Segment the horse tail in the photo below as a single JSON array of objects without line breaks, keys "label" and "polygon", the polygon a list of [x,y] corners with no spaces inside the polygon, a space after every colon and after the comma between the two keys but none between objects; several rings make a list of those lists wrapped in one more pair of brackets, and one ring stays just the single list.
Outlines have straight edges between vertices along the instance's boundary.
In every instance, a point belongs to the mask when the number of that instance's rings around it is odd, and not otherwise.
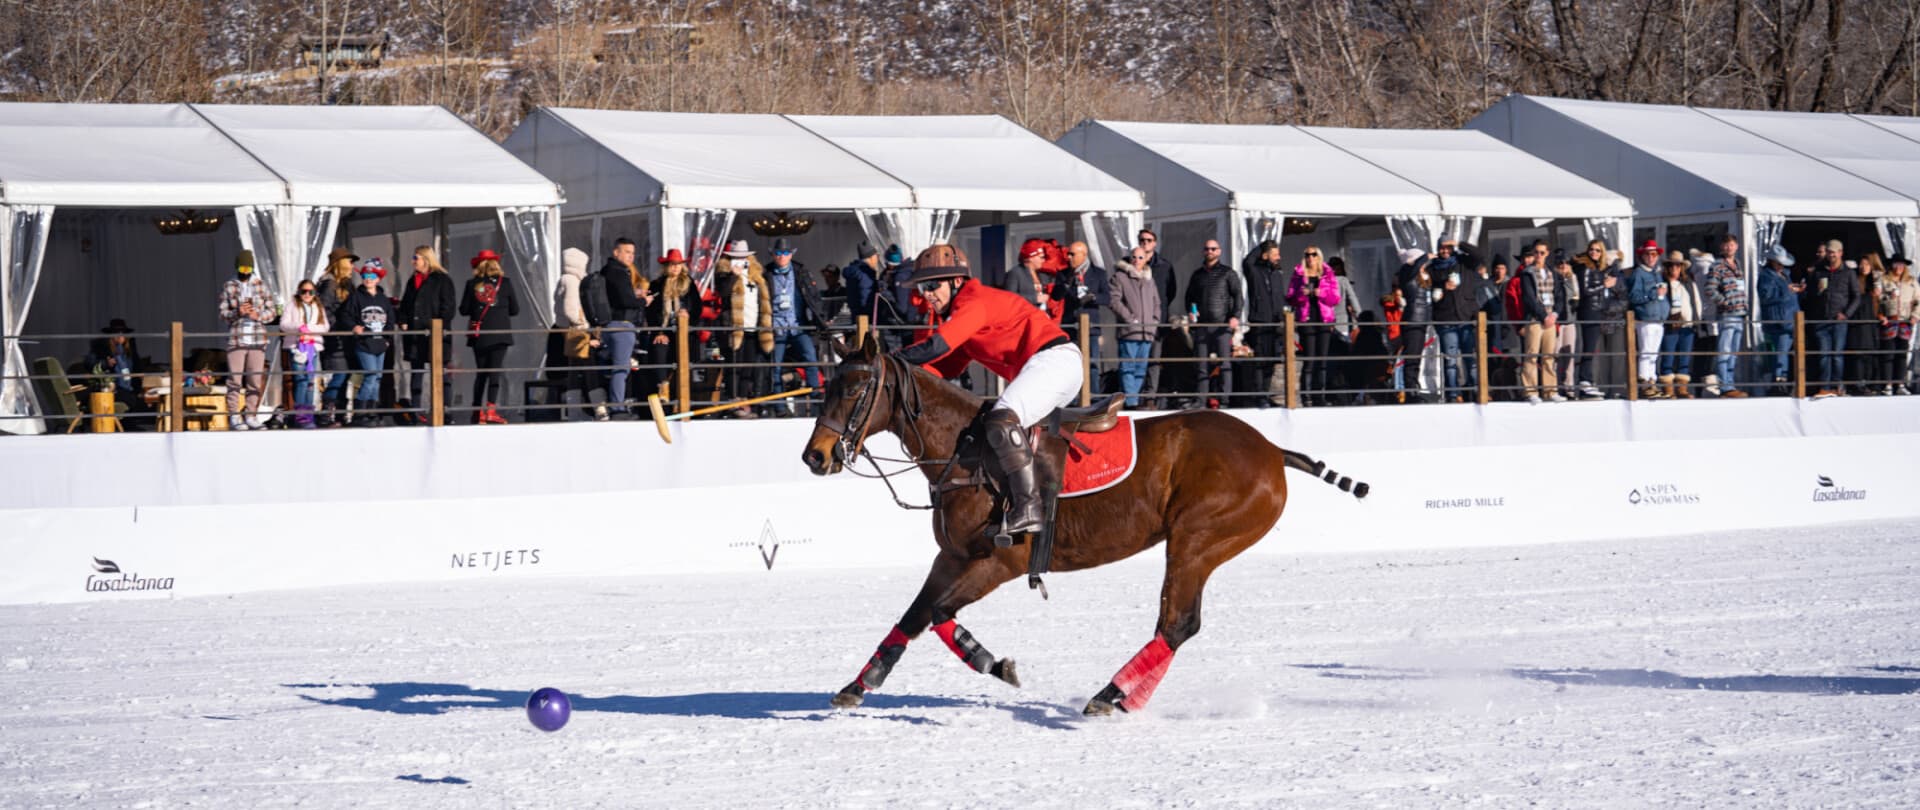
[{"label": "horse tail", "polygon": [[1364,499],[1370,490],[1368,483],[1355,481],[1328,468],[1326,463],[1292,450],[1282,449],[1285,466],[1305,472],[1339,488],[1342,492],[1350,492],[1358,499]]}]

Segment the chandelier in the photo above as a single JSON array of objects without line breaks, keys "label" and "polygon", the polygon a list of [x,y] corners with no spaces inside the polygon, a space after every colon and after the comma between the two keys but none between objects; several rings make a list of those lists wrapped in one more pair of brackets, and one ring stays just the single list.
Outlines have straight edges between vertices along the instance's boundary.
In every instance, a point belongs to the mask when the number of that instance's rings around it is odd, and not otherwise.
[{"label": "chandelier", "polygon": [[771,237],[806,234],[813,224],[812,219],[802,216],[790,216],[785,212],[779,212],[774,214],[758,216],[750,224],[751,229],[758,235],[765,237]]},{"label": "chandelier", "polygon": [[211,233],[219,230],[224,220],[222,216],[203,213],[190,209],[180,211],[177,215],[159,217],[154,220],[155,227],[163,235],[181,235]]},{"label": "chandelier", "polygon": [[1283,235],[1312,234],[1316,228],[1314,220],[1302,218],[1285,218],[1282,230]]}]

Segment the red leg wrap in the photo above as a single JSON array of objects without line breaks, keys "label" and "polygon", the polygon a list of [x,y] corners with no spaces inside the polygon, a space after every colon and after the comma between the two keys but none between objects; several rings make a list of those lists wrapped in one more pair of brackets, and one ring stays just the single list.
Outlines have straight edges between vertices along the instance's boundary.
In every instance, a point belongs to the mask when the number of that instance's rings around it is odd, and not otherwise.
[{"label": "red leg wrap", "polygon": [[1123,666],[1111,682],[1124,694],[1119,706],[1123,709],[1130,712],[1139,710],[1145,706],[1169,668],[1174,652],[1162,637],[1157,635]]}]

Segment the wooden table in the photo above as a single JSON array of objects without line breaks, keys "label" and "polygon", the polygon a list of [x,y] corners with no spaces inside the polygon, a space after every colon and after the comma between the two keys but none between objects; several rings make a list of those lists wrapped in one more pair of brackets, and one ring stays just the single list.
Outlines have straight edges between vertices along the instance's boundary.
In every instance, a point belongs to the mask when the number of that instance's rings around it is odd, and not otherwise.
[{"label": "wooden table", "polygon": [[[224,386],[188,386],[184,401],[184,429],[191,431],[225,431],[229,428]],[[145,398],[155,405],[161,433],[171,430],[171,422],[166,402],[169,391],[168,387],[163,386],[147,390]]]}]

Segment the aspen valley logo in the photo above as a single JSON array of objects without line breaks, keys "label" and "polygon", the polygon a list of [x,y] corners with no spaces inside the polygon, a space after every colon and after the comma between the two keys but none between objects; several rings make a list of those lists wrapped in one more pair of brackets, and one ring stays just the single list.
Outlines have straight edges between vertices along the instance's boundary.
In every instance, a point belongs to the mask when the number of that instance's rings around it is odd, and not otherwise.
[{"label": "aspen valley logo", "polygon": [[1867,490],[1861,489],[1857,490],[1849,489],[1839,486],[1830,478],[1820,474],[1816,479],[1817,486],[1812,495],[1812,502],[1863,501],[1867,499]]},{"label": "aspen valley logo", "polygon": [[1684,491],[1679,485],[1671,483],[1650,483],[1630,490],[1626,499],[1631,505],[1640,506],[1692,505],[1700,503],[1702,499],[1698,493]]},{"label": "aspen valley logo", "polygon": [[90,592],[154,591],[171,591],[175,585],[173,577],[153,578],[141,578],[138,573],[123,573],[115,561],[92,557],[92,568],[95,573],[88,575],[85,582],[85,591]]},{"label": "aspen valley logo", "polygon": [[[782,542],[775,531],[770,519],[766,519],[757,541],[746,541],[729,544],[729,548],[756,548],[767,570],[771,570],[777,558]],[[784,541],[786,545],[798,545],[812,542],[809,538]]]}]

